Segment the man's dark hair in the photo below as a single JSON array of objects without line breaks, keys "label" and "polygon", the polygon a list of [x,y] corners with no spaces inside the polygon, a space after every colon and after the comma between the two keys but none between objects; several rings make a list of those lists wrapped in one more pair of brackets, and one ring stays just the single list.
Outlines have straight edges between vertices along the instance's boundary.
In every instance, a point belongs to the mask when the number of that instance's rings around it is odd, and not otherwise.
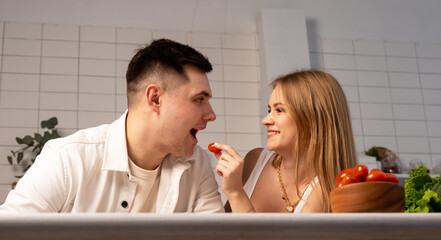
[{"label": "man's dark hair", "polygon": [[[212,71],[212,66],[208,59],[192,47],[167,39],[159,39],[153,41],[148,45],[137,52],[130,62],[126,73],[127,87],[127,94],[129,106],[133,102],[132,98],[141,88],[147,86],[144,80],[152,75],[158,75],[160,81],[156,82],[165,90],[171,87],[178,86],[183,83],[188,82],[188,78],[185,73],[184,69],[184,65],[190,64],[196,67],[205,73]],[[170,77],[166,78],[167,75],[178,75],[181,82],[173,81],[176,77],[172,78]]]}]

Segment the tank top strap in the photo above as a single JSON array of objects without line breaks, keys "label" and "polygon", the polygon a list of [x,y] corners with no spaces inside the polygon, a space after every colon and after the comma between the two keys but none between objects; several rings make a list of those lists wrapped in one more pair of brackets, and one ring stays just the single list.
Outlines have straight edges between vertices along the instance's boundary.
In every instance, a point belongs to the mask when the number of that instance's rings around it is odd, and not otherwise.
[{"label": "tank top strap", "polygon": [[318,177],[316,176],[311,184],[309,185],[302,198],[298,205],[296,207],[294,212],[292,213],[295,214],[300,213],[304,206],[310,194],[313,189],[313,186],[317,184],[318,182]]},{"label": "tank top strap", "polygon": [[258,160],[255,165],[247,181],[244,185],[243,187],[249,198],[251,198],[252,195],[255,187],[263,169],[266,164],[271,157],[274,153],[273,151],[270,151],[264,148],[261,153]]}]

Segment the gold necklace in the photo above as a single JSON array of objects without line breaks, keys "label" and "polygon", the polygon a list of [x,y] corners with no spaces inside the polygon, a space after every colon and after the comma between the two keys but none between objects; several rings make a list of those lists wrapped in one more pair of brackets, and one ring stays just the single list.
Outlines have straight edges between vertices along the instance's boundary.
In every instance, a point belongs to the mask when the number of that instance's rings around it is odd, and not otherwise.
[{"label": "gold necklace", "polygon": [[280,188],[282,192],[282,199],[285,201],[286,209],[287,212],[293,213],[296,207],[299,203],[309,186],[310,184],[309,182],[305,189],[296,202],[292,203],[290,201],[286,192],[285,188],[283,184],[281,172],[281,165],[282,161],[280,161],[278,165],[278,176],[279,180]]}]

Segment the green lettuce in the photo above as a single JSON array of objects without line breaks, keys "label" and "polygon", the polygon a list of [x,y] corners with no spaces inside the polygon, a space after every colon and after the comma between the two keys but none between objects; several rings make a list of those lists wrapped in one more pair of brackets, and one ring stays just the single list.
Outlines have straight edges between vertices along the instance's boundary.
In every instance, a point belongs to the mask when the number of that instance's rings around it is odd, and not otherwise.
[{"label": "green lettuce", "polygon": [[441,204],[440,200],[441,196],[441,182],[439,177],[432,178],[427,172],[426,168],[423,166],[419,166],[414,170],[409,173],[409,179],[405,181],[405,212],[409,213],[426,212],[441,212]]}]

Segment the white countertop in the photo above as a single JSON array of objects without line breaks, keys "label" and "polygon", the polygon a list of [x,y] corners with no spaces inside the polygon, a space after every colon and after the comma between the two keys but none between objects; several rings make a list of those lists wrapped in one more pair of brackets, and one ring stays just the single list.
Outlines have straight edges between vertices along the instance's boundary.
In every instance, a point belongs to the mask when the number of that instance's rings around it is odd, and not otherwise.
[{"label": "white countertop", "polygon": [[337,240],[350,239],[360,240],[365,239],[441,239],[441,213],[421,214],[393,213],[309,214],[292,215],[288,214],[260,214],[185,214],[164,215],[146,214],[48,214],[0,215],[0,233],[1,239],[119,239],[160,239],[189,239],[193,240],[204,239],[214,240],[245,239],[333,239]]}]

